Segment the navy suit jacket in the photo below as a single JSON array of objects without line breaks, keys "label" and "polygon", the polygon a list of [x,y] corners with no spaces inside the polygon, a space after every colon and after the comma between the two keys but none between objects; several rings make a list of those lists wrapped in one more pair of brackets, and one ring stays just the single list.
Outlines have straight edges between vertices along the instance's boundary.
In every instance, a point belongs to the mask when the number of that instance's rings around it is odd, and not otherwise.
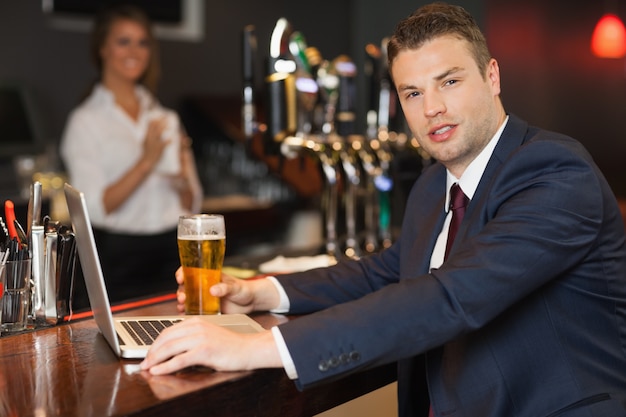
[{"label": "navy suit jacket", "polygon": [[511,116],[468,207],[448,260],[437,270],[429,271],[430,257],[445,216],[444,207],[446,171],[440,163],[429,167],[418,179],[409,196],[400,237],[391,248],[358,261],[343,261],[333,267],[278,277],[290,299],[292,313],[311,313],[279,326],[298,372],[297,384],[300,389],[385,363],[398,362],[399,413],[401,417],[426,416],[430,399],[436,415],[481,417],[626,416],[626,252],[624,227],[617,202],[603,176],[581,144],[569,137],[528,126],[524,121]]}]

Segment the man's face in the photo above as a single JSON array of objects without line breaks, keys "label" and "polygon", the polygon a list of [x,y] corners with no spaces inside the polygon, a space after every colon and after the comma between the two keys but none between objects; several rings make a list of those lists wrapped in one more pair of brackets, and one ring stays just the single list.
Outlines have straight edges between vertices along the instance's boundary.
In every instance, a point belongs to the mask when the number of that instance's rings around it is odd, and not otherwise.
[{"label": "man's face", "polygon": [[447,35],[433,39],[417,49],[401,51],[392,63],[391,71],[405,116],[412,132],[422,147],[433,157],[445,165],[455,176],[460,177],[469,164],[484,148],[505,118],[505,113],[499,98],[500,88],[499,68],[496,61],[492,59],[487,66],[486,74],[481,74],[471,52],[469,43],[454,36]]}]

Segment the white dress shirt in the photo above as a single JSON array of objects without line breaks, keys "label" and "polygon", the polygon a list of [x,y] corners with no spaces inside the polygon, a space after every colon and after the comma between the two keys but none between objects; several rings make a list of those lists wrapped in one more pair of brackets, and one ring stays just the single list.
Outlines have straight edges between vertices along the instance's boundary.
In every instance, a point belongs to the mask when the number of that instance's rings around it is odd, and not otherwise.
[{"label": "white dress shirt", "polygon": [[496,133],[490,141],[481,152],[468,166],[460,178],[457,178],[448,171],[447,172],[446,197],[444,208],[447,214],[444,224],[436,242],[431,258],[430,269],[437,268],[443,263],[449,227],[451,220],[452,214],[449,209],[450,203],[450,188],[454,183],[458,183],[460,188],[469,199],[471,201],[486,167],[506,125],[508,119],[508,115],[505,120]]},{"label": "white dress shirt", "polygon": [[[140,104],[139,116],[136,121],[129,117],[115,102],[113,94],[99,83],[83,103],[71,112],[61,142],[60,152],[72,185],[84,192],[93,225],[111,232],[130,234],[153,234],[176,228],[179,215],[187,213],[181,204],[173,174],[181,169],[178,155],[180,122],[176,113],[161,106],[148,90],[141,86],[135,87]],[[168,139],[173,140],[166,149],[158,166],[120,207],[108,214],[104,210],[103,197],[105,189],[117,180],[136,164],[142,154],[142,147],[150,119],[164,115],[169,118]],[[202,191],[195,167],[189,167],[188,175],[194,195],[193,212],[199,212],[202,198]]]},{"label": "white dress shirt", "polygon": [[[451,219],[451,211],[449,210],[450,192],[450,188],[456,181],[467,197],[471,200],[492,154],[508,121],[508,115],[494,136],[481,152],[470,164],[460,178],[456,178],[447,170],[446,198],[444,209],[447,214],[442,230],[438,237],[431,257],[431,261],[430,265],[431,269],[440,267],[443,262],[449,226]],[[290,379],[297,379],[297,370],[284,340],[278,326],[275,326],[271,329],[285,370]],[[290,304],[286,293],[278,281],[273,277],[268,277],[277,287],[281,298],[278,307],[271,312],[280,313],[288,312]]]}]

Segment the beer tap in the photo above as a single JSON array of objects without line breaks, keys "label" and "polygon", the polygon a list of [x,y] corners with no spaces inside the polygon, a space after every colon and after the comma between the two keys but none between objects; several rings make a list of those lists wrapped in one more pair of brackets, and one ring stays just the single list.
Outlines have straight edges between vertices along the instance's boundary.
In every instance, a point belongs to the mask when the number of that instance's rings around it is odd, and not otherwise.
[{"label": "beer tap", "polygon": [[333,61],[333,66],[339,80],[336,115],[335,120],[339,156],[346,179],[345,183],[344,203],[346,231],[344,254],[349,258],[358,259],[361,255],[361,250],[358,241],[356,227],[356,211],[361,183],[360,171],[358,167],[355,153],[348,144],[348,138],[356,138],[356,116],[355,109],[356,93],[354,81],[356,74],[356,65],[347,55],[341,55]]},{"label": "beer tap", "polygon": [[355,79],[357,72],[356,66],[352,60],[346,55],[341,55],[333,60],[332,65],[339,81],[338,85],[336,122],[335,125],[338,136],[345,137],[356,132],[356,114],[355,110],[356,92]]},{"label": "beer tap", "polygon": [[376,198],[376,189],[374,181],[380,170],[377,164],[376,157],[368,146],[367,142],[363,137],[354,135],[349,137],[350,145],[353,150],[356,154],[364,175],[364,179],[361,184],[364,188],[364,210],[363,214],[364,228],[364,240],[363,247],[366,252],[373,253],[377,251],[379,247],[377,235],[377,218],[378,214]]},{"label": "beer tap", "polygon": [[244,26],[242,37],[242,70],[243,88],[242,123],[244,135],[247,141],[250,141],[255,133],[259,130],[256,118],[256,109],[254,101],[254,85],[255,81],[254,72],[254,64],[256,60],[256,51],[257,45],[255,33],[255,27],[251,25]]},{"label": "beer tap", "polygon": [[[315,114],[322,101],[334,106],[334,98],[331,92],[331,100],[324,101],[326,93],[332,89],[332,77],[320,77],[320,68],[323,62],[315,62],[315,76],[313,67],[309,64],[306,43],[301,33],[294,31],[286,19],[282,18],[277,21],[270,40],[270,51],[268,63],[268,74],[266,78],[269,99],[267,139],[266,145],[283,157],[294,158],[304,153],[311,153],[320,163],[325,185],[323,200],[326,218],[326,250],[328,255],[336,259],[337,255],[337,205],[339,190],[336,152],[328,143],[328,136],[315,133]],[[325,111],[334,115],[326,105]]]},{"label": "beer tap", "polygon": [[393,155],[389,149],[388,132],[379,129],[379,136],[368,141],[370,145],[377,157],[378,168],[374,177],[374,185],[376,189],[379,239],[383,247],[386,248],[390,246],[392,242],[391,223],[391,192],[394,184],[390,172]]},{"label": "beer tap", "polygon": [[339,173],[337,167],[337,153],[330,143],[329,146],[324,146],[324,151],[317,154],[320,161],[327,185],[325,193],[326,203],[326,250],[328,256],[336,260],[338,257],[340,249],[338,244],[337,227],[337,223],[339,191]]},{"label": "beer tap", "polygon": [[364,247],[367,252],[375,252],[381,243],[385,248],[391,244],[391,216],[390,195],[393,184],[390,172],[390,166],[393,156],[390,151],[387,140],[388,136],[387,129],[389,110],[390,84],[384,82],[383,76],[384,68],[382,49],[372,43],[365,46],[366,55],[365,66],[365,73],[369,90],[369,96],[366,118],[367,123],[366,134],[366,140],[361,143],[353,143],[352,147],[357,147],[359,156],[366,178],[365,183],[366,195],[364,219],[366,236]]},{"label": "beer tap", "polygon": [[297,130],[296,135],[303,135],[312,134],[314,127],[314,111],[319,102],[319,87],[311,72],[311,67],[305,52],[307,46],[303,35],[299,31],[295,31],[290,35],[289,42],[289,50],[296,64],[295,77],[295,85],[297,97]]},{"label": "beer tap", "polygon": [[379,163],[380,171],[374,182],[377,190],[378,221],[379,237],[384,248],[390,246],[392,241],[391,226],[391,192],[394,184],[390,173],[393,156],[391,147],[390,138],[396,135],[389,131],[391,110],[395,107],[395,97],[387,66],[386,47],[387,41],[385,38],[382,43],[383,47],[377,52],[379,73],[377,77],[379,83],[377,117],[377,126],[376,136],[370,138],[370,146],[376,154]]},{"label": "beer tap", "polygon": [[[356,216],[357,204],[359,196],[359,189],[361,186],[361,175],[358,167],[357,156],[354,150],[345,141],[347,138],[342,141],[339,154],[343,171],[346,176],[344,200],[345,210],[346,233],[344,253],[348,258],[357,259],[362,256],[357,234]],[[351,135],[352,140],[357,140],[358,135]]]},{"label": "beer tap", "polygon": [[[341,55],[331,62],[322,61],[318,69],[317,74],[324,105],[322,129],[321,136],[327,145],[326,150],[334,154],[328,160],[335,167],[335,178],[341,178],[339,169],[343,169],[346,178],[345,185],[344,201],[346,229],[344,255],[350,258],[359,258],[361,253],[358,243],[356,228],[356,201],[361,180],[353,152],[346,144],[346,136],[353,134],[355,129],[354,96],[354,77],[356,73],[356,68],[353,62],[345,55]],[[327,182],[328,187],[327,210],[327,234],[336,237],[337,230],[338,192],[339,185],[337,181],[331,184],[329,180],[331,173],[328,165]],[[335,244],[334,250],[339,251]]]},{"label": "beer tap", "polygon": [[281,144],[281,153],[288,158],[293,158],[299,155],[303,152],[310,152],[320,163],[321,169],[325,182],[322,204],[324,208],[325,220],[326,242],[325,241],[326,254],[332,259],[336,261],[338,257],[339,253],[337,230],[337,222],[339,187],[339,174],[337,168],[337,151],[333,148],[333,144],[318,135],[308,135],[304,136],[291,136],[284,138]]},{"label": "beer tap", "polygon": [[310,68],[310,73],[317,83],[319,88],[318,99],[313,114],[313,131],[317,132],[321,131],[324,124],[325,116],[325,99],[320,72],[321,67],[328,65],[328,62],[323,59],[319,50],[315,47],[307,46],[304,52]]},{"label": "beer tap", "polygon": [[316,137],[325,145],[317,155],[320,161],[326,184],[324,192],[324,197],[326,236],[326,249],[328,255],[337,258],[340,253],[340,249],[337,242],[338,203],[339,197],[339,181],[340,175],[338,163],[338,154],[341,144],[335,133],[335,117],[339,92],[339,78],[328,61],[322,60],[317,70],[317,82],[320,88],[320,96],[322,109],[321,132]]},{"label": "beer tap", "polygon": [[268,153],[279,153],[280,143],[284,138],[295,134],[297,128],[295,76],[294,77],[295,63],[290,55],[288,48],[289,37],[292,32],[291,24],[284,18],[280,18],[275,26],[270,39],[269,56],[267,62],[267,75],[265,79],[267,88],[268,103],[267,110],[268,115],[265,148]]},{"label": "beer tap", "polygon": [[[337,221],[339,194],[339,182],[340,176],[338,164],[338,154],[341,143],[333,133],[334,113],[337,97],[336,87],[337,83],[333,81],[334,75],[329,73],[320,85],[313,77],[306,52],[307,46],[303,35],[296,31],[291,35],[289,47],[298,68],[296,72],[296,89],[298,93],[298,108],[299,120],[297,136],[304,137],[318,143],[318,147],[313,147],[315,157],[319,160],[325,182],[323,201],[326,218],[326,250],[328,255],[336,259],[339,252],[337,229]],[[314,112],[319,105],[324,105],[326,103],[328,113],[322,126],[322,133],[318,135],[314,130]],[[329,133],[324,133],[324,126],[329,129]],[[326,93],[328,100],[322,99]]]}]

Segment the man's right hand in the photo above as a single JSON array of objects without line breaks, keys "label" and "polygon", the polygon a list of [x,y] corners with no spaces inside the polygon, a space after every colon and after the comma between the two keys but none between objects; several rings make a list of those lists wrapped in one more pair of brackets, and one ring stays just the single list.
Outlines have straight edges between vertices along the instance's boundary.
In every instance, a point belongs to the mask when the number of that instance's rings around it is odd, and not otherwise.
[{"label": "man's right hand", "polygon": [[[243,280],[223,273],[221,282],[212,286],[210,290],[213,295],[221,298],[221,311],[226,314],[237,313],[249,313],[255,311],[266,311],[277,307],[280,299],[279,294],[274,284],[270,281],[264,278]],[[175,274],[176,280],[179,284],[177,292],[178,310],[184,312],[185,308],[184,275],[181,267],[179,267]]]},{"label": "man's right hand", "polygon": [[177,307],[180,312],[185,312],[185,300],[186,298],[184,290],[184,278],[182,266],[176,270],[175,275],[176,280],[178,284],[177,293],[176,291],[177,299],[177,303],[178,301]]}]

